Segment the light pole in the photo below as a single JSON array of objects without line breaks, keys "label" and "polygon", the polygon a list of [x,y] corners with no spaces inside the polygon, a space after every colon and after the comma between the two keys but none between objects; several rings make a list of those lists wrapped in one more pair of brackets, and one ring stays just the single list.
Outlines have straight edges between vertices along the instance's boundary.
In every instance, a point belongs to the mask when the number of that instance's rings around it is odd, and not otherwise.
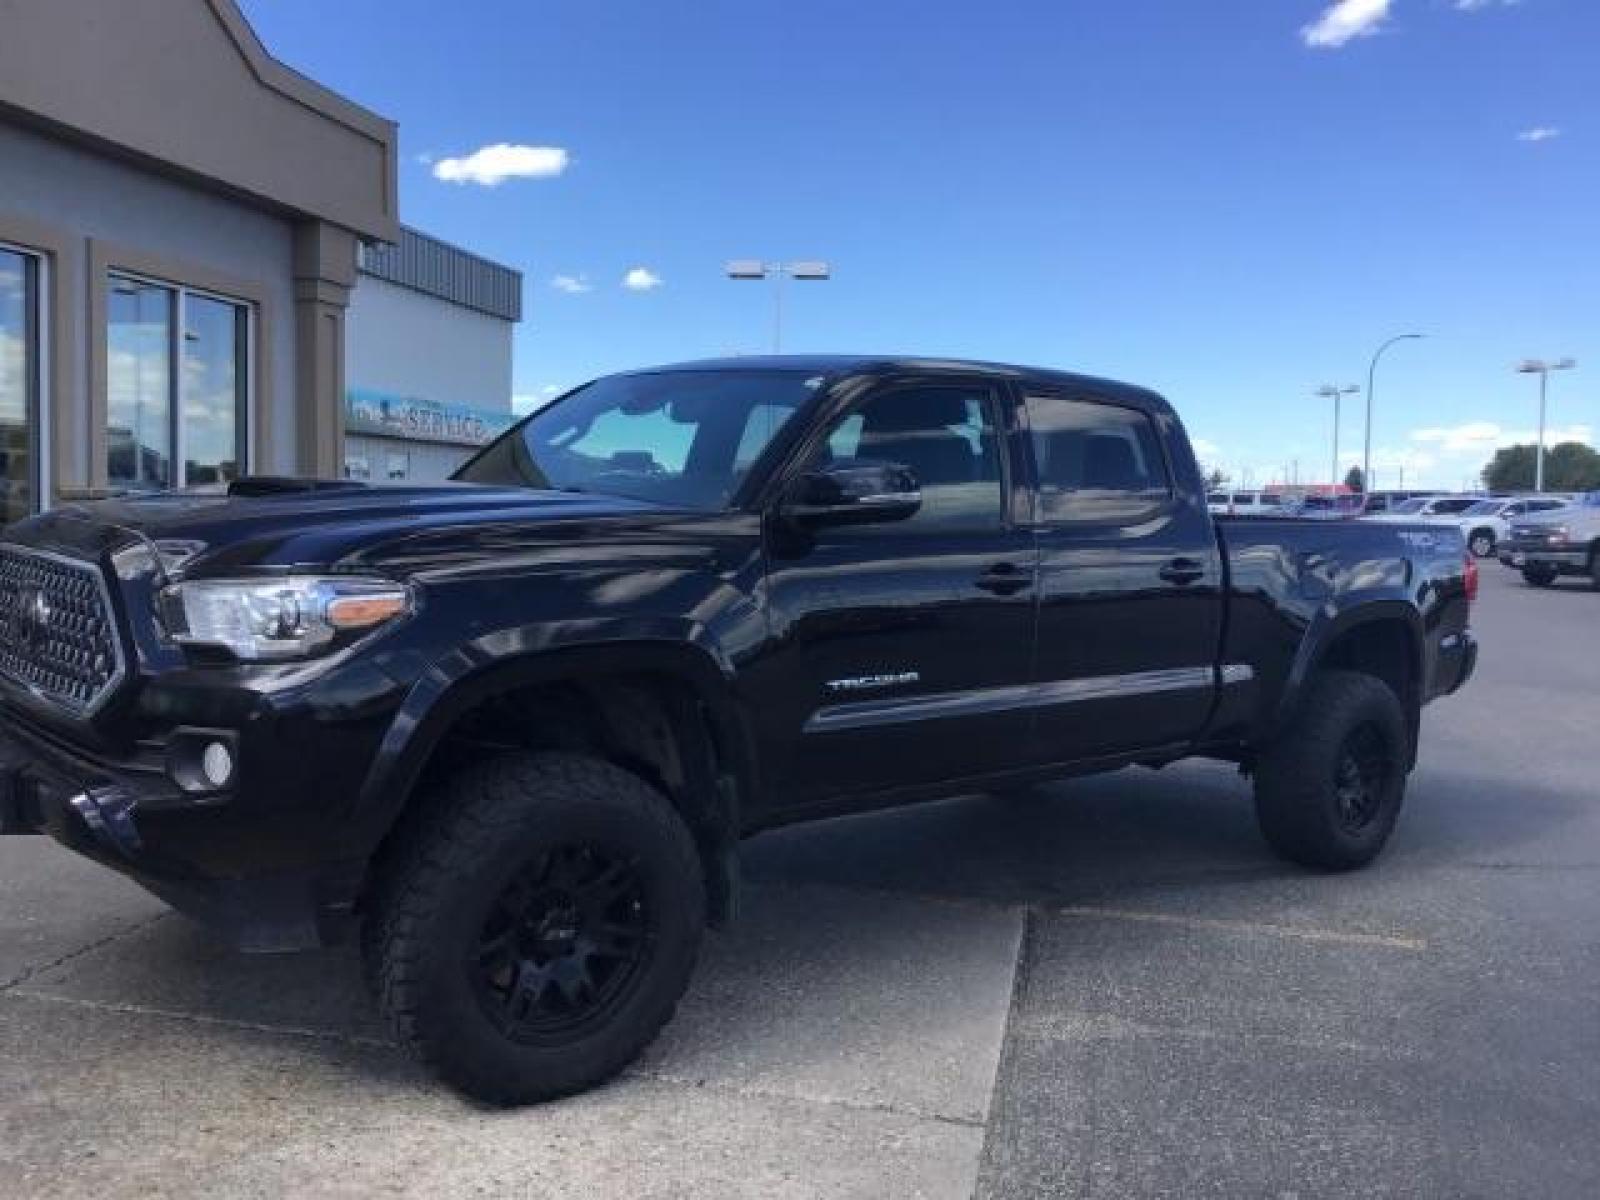
[{"label": "light pole", "polygon": [[801,280],[824,281],[832,277],[829,263],[817,261],[799,261],[788,263],[767,263],[761,260],[734,260],[725,265],[727,277],[734,280],[747,280],[774,279],[773,353],[781,353],[783,313],[783,282],[785,277]]},{"label": "light pole", "polygon": [[1360,393],[1359,386],[1352,384],[1342,386],[1327,384],[1318,388],[1315,394],[1324,399],[1332,398],[1334,406],[1332,442],[1332,471],[1330,475],[1330,483],[1335,491],[1339,483],[1338,467],[1339,463],[1339,448],[1342,396]]},{"label": "light pole", "polygon": [[1576,361],[1569,356],[1555,361],[1529,359],[1522,362],[1517,368],[1518,373],[1538,374],[1540,378],[1538,428],[1534,491],[1542,493],[1544,489],[1546,402],[1548,374],[1552,371],[1570,370],[1576,367]]},{"label": "light pole", "polygon": [[1418,340],[1424,338],[1424,334],[1412,332],[1400,334],[1390,338],[1379,346],[1371,358],[1366,396],[1366,410],[1363,463],[1363,477],[1364,485],[1370,492],[1370,466],[1373,400],[1375,372],[1380,358],[1392,345],[1405,340]]}]

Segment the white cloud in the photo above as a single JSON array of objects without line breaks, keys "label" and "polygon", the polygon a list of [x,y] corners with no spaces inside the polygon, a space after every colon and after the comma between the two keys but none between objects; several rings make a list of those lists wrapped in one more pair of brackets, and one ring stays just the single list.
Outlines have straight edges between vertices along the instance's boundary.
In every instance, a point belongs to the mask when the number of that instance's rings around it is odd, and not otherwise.
[{"label": "white cloud", "polygon": [[1306,45],[1314,48],[1337,49],[1355,38],[1375,34],[1388,18],[1392,0],[1338,0],[1326,9],[1316,21],[1301,28],[1301,37]]},{"label": "white cloud", "polygon": [[1537,143],[1557,138],[1561,135],[1561,130],[1555,127],[1543,126],[1538,126],[1519,132],[1516,136],[1519,141],[1531,143]]},{"label": "white cloud", "polygon": [[[1498,448],[1515,444],[1533,444],[1537,439],[1537,429],[1509,429],[1489,421],[1472,421],[1453,426],[1421,428],[1413,431],[1408,435],[1411,441],[1428,447],[1441,457],[1488,457]],[[1546,445],[1575,440],[1589,445],[1593,440],[1593,429],[1585,424],[1575,424],[1564,427],[1545,429]]]},{"label": "white cloud", "polygon": [[524,415],[536,411],[549,403],[562,389],[553,383],[543,385],[536,393],[522,393],[514,394],[511,399],[511,407],[513,412],[519,415]]},{"label": "white cloud", "polygon": [[659,275],[644,267],[634,267],[627,272],[622,281],[624,288],[635,291],[649,291],[661,286],[664,281]]},{"label": "white cloud", "polygon": [[586,293],[592,290],[592,286],[586,274],[571,275],[567,274],[557,274],[550,281],[552,287],[559,291],[570,294],[579,294]]},{"label": "white cloud", "polygon": [[434,177],[442,181],[465,184],[469,182],[492,188],[511,178],[546,178],[561,175],[569,164],[569,151],[560,147],[499,143],[482,147],[467,156],[444,158],[435,163],[432,169]]},{"label": "white cloud", "polygon": [[1191,445],[1196,458],[1204,467],[1216,464],[1222,459],[1222,452],[1217,443],[1203,437],[1191,437]]},{"label": "white cloud", "polygon": [[1474,12],[1483,11],[1497,7],[1511,7],[1520,4],[1521,0],[1454,0],[1453,6],[1457,11],[1466,12]]}]

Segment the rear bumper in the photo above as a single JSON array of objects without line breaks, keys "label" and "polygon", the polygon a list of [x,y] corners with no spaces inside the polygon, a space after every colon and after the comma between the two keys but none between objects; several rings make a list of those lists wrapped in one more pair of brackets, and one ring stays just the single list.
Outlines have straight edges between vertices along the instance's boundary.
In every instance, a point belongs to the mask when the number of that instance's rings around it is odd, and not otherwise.
[{"label": "rear bumper", "polygon": [[1437,670],[1440,684],[1439,695],[1450,695],[1461,689],[1472,677],[1478,661],[1479,644],[1469,629],[1446,638],[1440,647]]},{"label": "rear bumper", "polygon": [[182,790],[163,773],[111,769],[32,736],[12,722],[0,720],[0,835],[45,834],[72,850],[130,877],[173,907],[205,923],[241,949],[259,951],[300,949],[340,941],[348,934],[362,870],[361,863],[327,863],[312,869],[251,871],[236,852],[258,839],[284,835],[268,814],[248,815],[237,811],[228,795],[196,797]]}]

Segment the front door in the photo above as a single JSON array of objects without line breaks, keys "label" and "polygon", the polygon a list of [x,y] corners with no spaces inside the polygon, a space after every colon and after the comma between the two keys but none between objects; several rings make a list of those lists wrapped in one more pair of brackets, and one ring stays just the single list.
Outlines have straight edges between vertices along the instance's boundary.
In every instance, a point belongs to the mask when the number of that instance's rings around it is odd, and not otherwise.
[{"label": "front door", "polygon": [[759,694],[775,700],[756,716],[777,803],[804,808],[856,795],[927,786],[1013,765],[1026,749],[1028,718],[1007,701],[1027,679],[1033,639],[1035,548],[1031,532],[1013,523],[1008,508],[1004,393],[989,383],[942,380],[881,385],[837,417],[806,463],[808,469],[830,459],[862,458],[896,462],[912,469],[923,499],[917,514],[895,522],[798,532],[775,522],[768,539],[768,601],[777,648],[760,668],[767,674]]},{"label": "front door", "polygon": [[1184,494],[1163,448],[1182,436],[1169,413],[1101,401],[1093,396],[1030,391],[1023,401],[1036,486],[1035,513],[1040,555],[1038,644],[1036,652],[1037,726],[1036,759],[1050,763],[1079,761],[1185,742],[1204,728],[1215,694],[1222,602],[1220,557],[1202,496]]}]

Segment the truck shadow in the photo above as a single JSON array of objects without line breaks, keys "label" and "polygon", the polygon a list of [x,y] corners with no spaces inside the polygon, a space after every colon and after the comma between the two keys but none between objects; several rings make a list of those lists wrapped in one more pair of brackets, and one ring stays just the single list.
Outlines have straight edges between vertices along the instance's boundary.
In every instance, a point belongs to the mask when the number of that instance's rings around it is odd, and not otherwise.
[{"label": "truck shadow", "polygon": [[[1138,771],[1041,787],[1017,796],[976,796],[779,830],[747,844],[745,909],[734,928],[710,938],[699,974],[676,1023],[639,1069],[647,1074],[763,1086],[817,1072],[829,1087],[870,1104],[894,1102],[966,1119],[960,1098],[973,1090],[972,1081],[920,1071],[915,1058],[942,1027],[966,1031],[971,1025],[953,997],[979,997],[1004,1012],[1024,907],[1098,905],[1122,910],[1166,906],[1272,921],[1289,901],[1301,917],[1376,905],[1386,921],[1406,924],[1405,889],[1423,869],[1543,856],[1562,843],[1561,827],[1586,813],[1585,796],[1520,787],[1513,807],[1493,779],[1433,769],[1419,776],[1396,842],[1374,870],[1355,876],[1314,875],[1276,860],[1258,837],[1246,782],[1219,764],[1190,764],[1160,774]],[[395,1053],[368,997],[352,950],[263,957],[237,955],[182,919],[167,917],[46,972],[29,987],[70,1000],[199,1018],[225,1036],[258,1037],[263,1030],[301,1035],[307,1049],[372,1060],[375,1070],[393,1072]],[[984,1049],[969,1064],[979,1074],[993,1068]],[[962,1063],[963,1053],[953,1032],[947,1062]],[[884,1097],[885,1080],[911,1094]]]}]

